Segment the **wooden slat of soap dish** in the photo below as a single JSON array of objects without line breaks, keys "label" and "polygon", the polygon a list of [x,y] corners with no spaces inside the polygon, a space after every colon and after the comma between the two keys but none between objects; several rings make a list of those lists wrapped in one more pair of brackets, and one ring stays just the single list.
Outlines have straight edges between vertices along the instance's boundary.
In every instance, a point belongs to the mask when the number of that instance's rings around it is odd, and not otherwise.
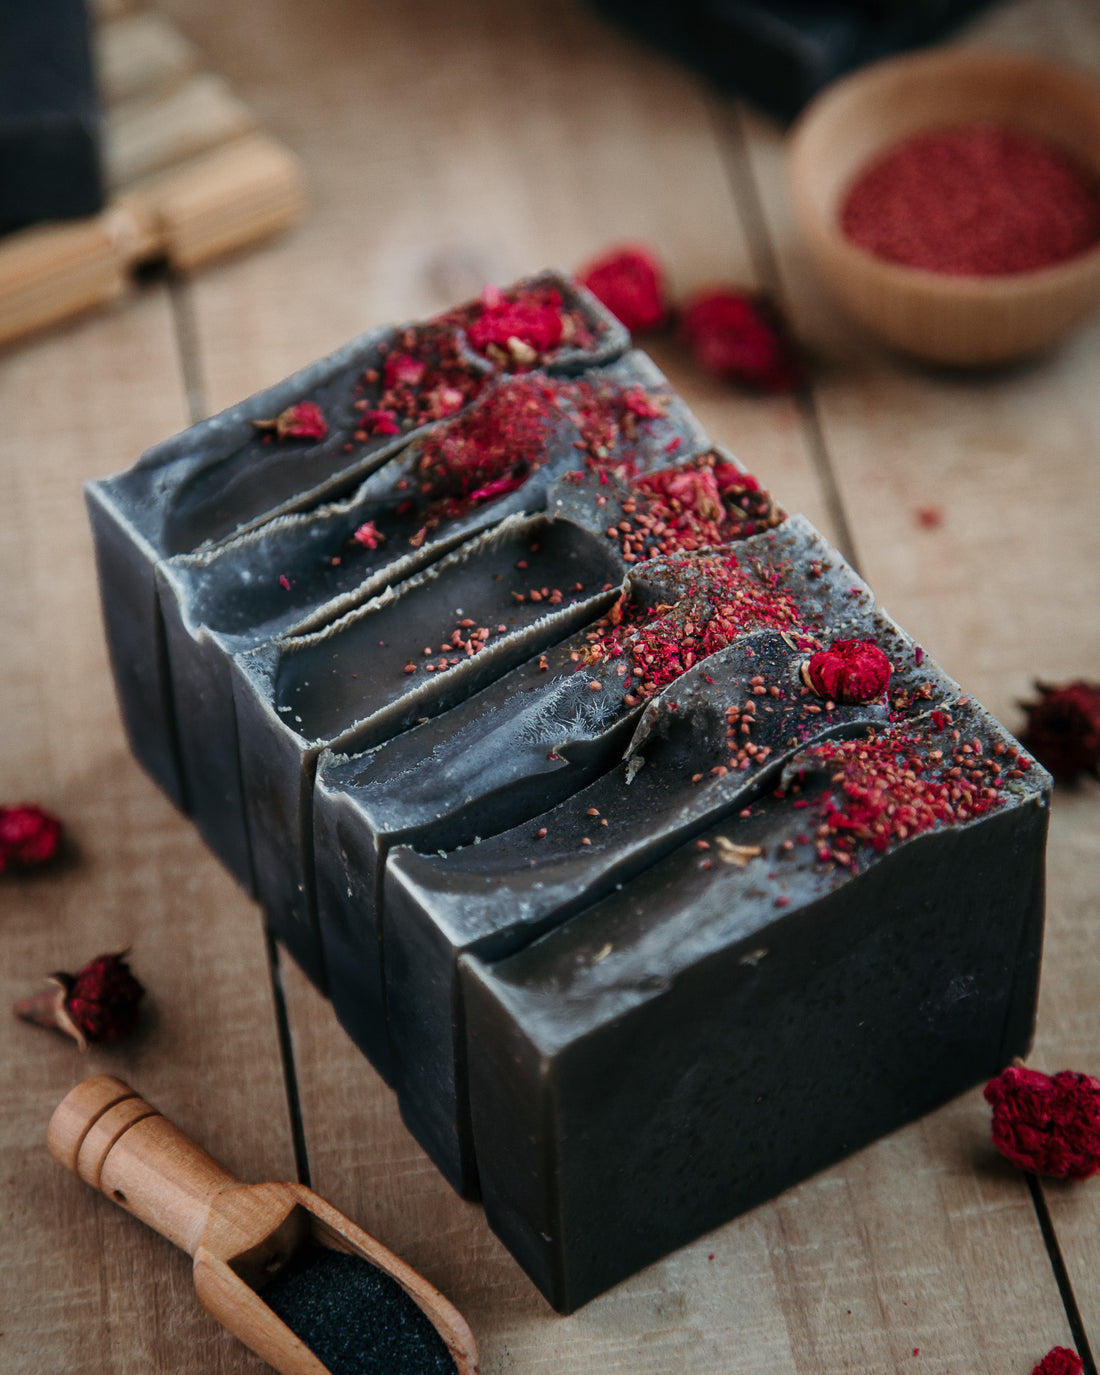
[{"label": "wooden slat of soap dish", "polygon": [[0,345],[112,300],[124,292],[138,266],[163,259],[177,271],[189,271],[284,228],[298,217],[305,204],[299,160],[273,138],[257,130],[255,118],[219,77],[198,71],[195,48],[165,21],[127,6],[113,20],[101,17],[96,41],[101,51],[108,124],[105,158],[111,202],[100,215],[84,220],[32,227],[0,239]]}]

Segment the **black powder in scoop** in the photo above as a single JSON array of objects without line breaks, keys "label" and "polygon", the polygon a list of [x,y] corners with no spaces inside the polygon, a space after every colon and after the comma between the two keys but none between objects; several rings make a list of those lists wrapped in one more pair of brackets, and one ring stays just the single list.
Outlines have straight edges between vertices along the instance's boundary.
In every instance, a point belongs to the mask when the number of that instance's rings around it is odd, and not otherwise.
[{"label": "black powder in scoop", "polygon": [[310,1243],[299,1251],[284,1270],[264,1287],[260,1295],[277,1316],[304,1342],[333,1375],[455,1375],[456,1366],[442,1338],[419,1307],[394,1280],[363,1258]]}]

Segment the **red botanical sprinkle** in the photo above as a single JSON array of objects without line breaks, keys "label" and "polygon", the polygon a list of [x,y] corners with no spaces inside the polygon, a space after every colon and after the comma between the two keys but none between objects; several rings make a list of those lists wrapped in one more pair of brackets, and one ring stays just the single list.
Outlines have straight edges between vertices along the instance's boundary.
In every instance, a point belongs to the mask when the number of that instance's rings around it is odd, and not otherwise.
[{"label": "red botanical sprinkle", "polygon": [[681,319],[681,332],[700,366],[712,373],[755,390],[770,392],[787,392],[797,387],[803,378],[801,362],[784,323],[773,304],[764,295],[737,290],[723,289],[703,292],[695,296],[684,309]]},{"label": "red botanical sprinkle", "polygon": [[994,124],[973,123],[919,133],[887,150],[858,176],[841,207],[843,233],[865,250],[889,261],[934,272],[961,275],[998,275],[1039,269],[1084,252],[1100,240],[1100,187],[1087,168],[1062,150],[1040,138]]},{"label": "red botanical sprinkle", "polygon": [[360,427],[366,437],[398,435],[401,431],[397,415],[394,411],[387,409],[377,409],[367,408],[361,411],[359,418]]},{"label": "red botanical sprinkle", "polygon": [[1084,1179],[1100,1172],[1100,1080],[1082,1073],[1063,1071],[1050,1076],[1024,1067],[1011,1066],[985,1086],[985,1098],[993,1107],[992,1142],[1000,1153],[1020,1169],[1059,1178]]},{"label": "red botanical sprinkle", "polygon": [[1028,720],[1021,739],[1026,748],[1060,781],[1074,781],[1082,772],[1100,776],[1100,686],[1079,680],[1057,688],[1036,683],[1040,697],[1036,702],[1023,705]]},{"label": "red botanical sprinkle", "polygon": [[45,864],[57,857],[60,847],[62,830],[60,820],[33,803],[9,807],[0,807],[0,872],[6,867],[31,868]]},{"label": "red botanical sprinkle", "polygon": [[871,641],[836,640],[827,648],[817,652],[804,664],[803,675],[806,682],[820,697],[845,704],[855,704],[873,701],[885,692],[892,672],[891,663],[883,651]]},{"label": "red botanical sprinkle", "polygon": [[934,528],[940,526],[944,520],[944,513],[942,507],[935,506],[918,507],[916,512],[918,523],[925,528]]},{"label": "red botanical sprinkle", "polygon": [[296,439],[322,440],[328,435],[328,426],[318,404],[308,401],[303,401],[286,408],[274,420],[261,420],[252,422],[257,429],[271,433],[280,441]]},{"label": "red botanical sprinkle", "polygon": [[663,324],[668,313],[661,267],[653,253],[642,246],[624,246],[610,251],[583,267],[577,274],[580,281],[632,332],[644,332],[658,328]]},{"label": "red botanical sprinkle", "polygon": [[1051,1349],[1033,1369],[1032,1375],[1082,1375],[1084,1368],[1082,1358],[1072,1349],[1059,1346]]},{"label": "red botanical sprinkle", "polygon": [[376,550],[385,540],[385,535],[379,531],[373,520],[367,520],[356,529],[351,537],[352,542],[370,550]]}]

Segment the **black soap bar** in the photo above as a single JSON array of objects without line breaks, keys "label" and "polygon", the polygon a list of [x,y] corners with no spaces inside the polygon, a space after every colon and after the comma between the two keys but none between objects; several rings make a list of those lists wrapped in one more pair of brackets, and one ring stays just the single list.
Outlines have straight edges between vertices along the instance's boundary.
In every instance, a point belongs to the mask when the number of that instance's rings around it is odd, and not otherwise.
[{"label": "black soap bar", "polygon": [[[160,786],[186,811],[188,801],[179,763],[176,725],[155,575],[158,565],[173,556],[208,549],[288,512],[306,510],[347,495],[372,471],[424,429],[464,409],[497,373],[540,367],[551,373],[569,375],[618,357],[629,343],[625,330],[596,300],[561,274],[546,273],[419,324],[372,331],[280,383],[152,448],[127,472],[87,485],[86,496],[95,544],[105,628],[120,707],[132,749]],[[503,334],[514,342],[512,353],[495,341]]]},{"label": "black soap bar", "polygon": [[[580,673],[591,654],[591,628],[585,628],[457,706],[359,757],[323,756],[318,770],[314,801],[315,886],[319,927],[329,973],[329,992],[340,1021],[385,1077],[392,1077],[382,981],[381,871],[389,848],[398,842],[428,849],[451,848],[500,831],[570,795],[614,764],[625,748],[645,694],[637,696],[618,665]],[[651,558],[712,543],[745,541],[777,525],[783,514],[755,479],[726,455],[712,449],[669,467],[630,476],[578,468],[549,490],[551,514],[600,535],[627,571],[624,596],[642,613],[661,599],[660,564],[645,566]],[[848,570],[831,582],[827,565],[834,552],[818,538],[821,567],[804,612],[815,623],[823,617],[822,599],[837,583],[832,620],[846,622],[858,613],[853,591],[869,602],[869,593]],[[793,533],[806,525],[797,521],[768,544],[781,564],[794,553]],[[742,551],[751,559],[760,539]]]},{"label": "black soap bar", "polygon": [[719,89],[742,94],[779,119],[790,119],[828,83],[861,65],[938,39],[987,4],[986,0],[685,0],[593,0],[596,9],[706,75]]},{"label": "black soap bar", "polygon": [[404,1118],[457,1190],[483,1193],[490,1222],[553,1305],[568,1311],[660,1255],[994,1073],[1029,1044],[1037,987],[1049,777],[874,604],[870,590],[802,517],[787,515],[748,471],[710,443],[658,373],[591,297],[550,273],[414,326],[375,332],[278,387],[148,453],[130,472],[88,487],[112,665],[134,751],[263,904],[266,923],[313,980],[330,990],[339,1019],[396,1089]]},{"label": "black soap bar", "polygon": [[350,612],[319,631],[284,637],[234,657],[234,694],[243,792],[258,894],[270,925],[313,978],[323,980],[314,922],[312,894],[312,791],[317,758],[323,749],[363,749],[449,707],[600,614],[616,594],[622,571],[605,541],[563,520],[514,516],[451,553],[424,572]]},{"label": "black soap bar", "polygon": [[0,230],[52,219],[92,215],[102,208],[104,194],[100,152],[102,119],[95,88],[88,17],[83,0],[4,0],[0,12],[3,40],[0,44]]},{"label": "black soap bar", "polygon": [[705,436],[648,358],[633,352],[618,363],[568,378],[533,372],[496,378],[463,413],[439,423],[371,473],[348,498],[270,519],[255,529],[202,551],[168,558],[157,565],[157,587],[162,611],[183,782],[191,815],[209,844],[248,889],[253,887],[248,839],[244,826],[229,657],[290,631],[300,634],[331,622],[389,586],[401,583],[469,538],[510,516],[544,509],[549,483],[580,462],[633,465],[643,472],[663,460],[668,444],[695,448]]},{"label": "black soap bar", "polygon": [[[462,962],[472,1129],[484,1203],[490,1223],[555,1307],[567,1312],[651,1261],[998,1071],[1030,1044],[1039,965],[1049,779],[1040,769],[992,771],[1016,747],[986,714],[944,702],[928,716],[863,741],[821,743],[787,766],[780,788],[701,834],[612,894],[522,950],[497,961],[467,955]],[[955,754],[984,780],[973,792],[1012,772],[989,810],[908,835],[875,797],[875,780],[917,778],[894,785],[915,816],[950,795]],[[963,756],[951,735],[958,727],[982,749]],[[872,815],[886,827],[879,849]]]}]

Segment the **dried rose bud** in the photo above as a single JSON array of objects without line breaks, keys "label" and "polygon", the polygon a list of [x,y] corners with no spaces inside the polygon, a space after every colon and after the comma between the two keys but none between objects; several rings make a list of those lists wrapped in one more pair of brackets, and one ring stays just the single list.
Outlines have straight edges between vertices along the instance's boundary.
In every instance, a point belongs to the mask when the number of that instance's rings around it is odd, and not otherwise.
[{"label": "dried rose bud", "polygon": [[781,317],[773,304],[762,294],[730,289],[704,291],[694,296],[683,310],[680,325],[681,331],[696,360],[705,370],[754,390],[777,393],[792,391],[802,382],[803,371],[800,358]]},{"label": "dried rose bud", "polygon": [[1058,687],[1035,683],[1040,696],[1036,703],[1022,704],[1027,716],[1027,724],[1020,738],[1026,748],[1060,781],[1071,782],[1084,772],[1100,776],[1100,687],[1080,680]]},{"label": "dried rose bud", "polygon": [[32,803],[9,807],[0,807],[0,872],[9,865],[16,868],[31,868],[46,864],[56,858],[60,850],[62,831],[61,823],[56,817]]},{"label": "dried rose bud", "polygon": [[624,246],[612,250],[585,265],[577,274],[578,280],[602,302],[631,332],[640,333],[659,328],[668,316],[662,269],[655,255],[642,246]]},{"label": "dried rose bud", "polygon": [[1008,1160],[1022,1170],[1059,1178],[1084,1179],[1100,1172],[1100,1080],[1082,1073],[1063,1071],[1052,1076],[1020,1066],[1011,1066],[986,1085],[983,1095],[993,1107],[992,1136],[994,1146]]},{"label": "dried rose bud", "polygon": [[804,682],[822,698],[845,704],[855,704],[873,701],[885,692],[892,672],[892,665],[883,651],[871,641],[836,640],[826,649],[819,651],[802,664],[801,672]]},{"label": "dried rose bud", "polygon": [[1033,1369],[1032,1375],[1082,1375],[1084,1367],[1081,1357],[1072,1349],[1059,1346],[1051,1349]]},{"label": "dried rose bud", "polygon": [[274,419],[253,421],[253,425],[262,431],[273,432],[277,440],[299,439],[322,440],[328,435],[328,425],[318,405],[309,401],[297,403],[285,409]]},{"label": "dried rose bud", "polygon": [[16,1015],[35,1024],[59,1029],[74,1038],[83,1051],[91,1043],[119,1041],[129,1035],[134,1029],[144,988],[131,973],[124,952],[99,956],[74,975],[61,972],[50,975],[46,988],[15,1004]]}]

